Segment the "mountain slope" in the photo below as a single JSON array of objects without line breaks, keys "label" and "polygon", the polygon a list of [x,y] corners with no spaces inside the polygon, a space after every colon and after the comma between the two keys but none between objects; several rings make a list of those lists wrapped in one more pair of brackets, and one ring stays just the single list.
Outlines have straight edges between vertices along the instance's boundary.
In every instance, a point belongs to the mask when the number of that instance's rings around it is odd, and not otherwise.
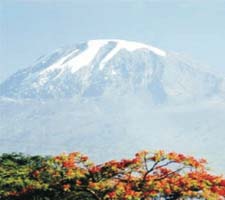
[{"label": "mountain slope", "polygon": [[92,40],[85,43],[78,44],[73,47],[59,49],[51,54],[40,59],[32,66],[18,72],[0,85],[0,96],[16,98],[45,99],[53,99],[79,97],[97,97],[111,94],[118,95],[123,94],[128,92],[137,93],[141,91],[145,93],[156,103],[161,103],[173,101],[177,102],[190,101],[221,96],[225,90],[223,85],[225,79],[216,75],[201,68],[196,66],[189,62],[181,59],[177,56],[148,45],[120,40]]},{"label": "mountain slope", "polygon": [[225,103],[218,102],[202,105],[191,104],[187,106],[164,106],[156,107],[152,106],[140,96],[129,95],[126,97],[120,97],[113,100],[109,99],[81,101],[68,100],[44,102],[24,101],[11,102],[5,101],[0,104],[0,113],[5,113],[0,115],[0,152],[22,152],[32,154],[57,154],[66,151],[79,151],[89,154],[94,161],[103,162],[107,160],[130,156],[138,150],[147,149],[153,150],[160,149],[181,152],[199,157],[203,157],[209,160],[209,166],[216,170],[217,173],[225,172],[225,158],[224,149],[225,133],[224,135],[225,126],[224,122],[225,116]]}]

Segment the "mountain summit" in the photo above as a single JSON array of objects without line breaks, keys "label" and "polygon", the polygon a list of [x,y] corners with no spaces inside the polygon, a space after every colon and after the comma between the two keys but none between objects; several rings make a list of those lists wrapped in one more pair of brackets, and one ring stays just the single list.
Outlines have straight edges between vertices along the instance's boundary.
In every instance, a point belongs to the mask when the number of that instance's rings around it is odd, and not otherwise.
[{"label": "mountain summit", "polygon": [[78,44],[71,47],[58,49],[51,54],[40,58],[31,66],[14,74],[7,80],[0,85],[0,96],[15,98],[44,99],[53,99],[77,97],[97,97],[109,94],[119,95],[129,92],[135,93],[142,92],[146,93],[155,103],[161,103],[172,100],[181,101],[202,99],[209,98],[216,96],[221,96],[222,91],[224,91],[224,78],[217,76],[210,72],[206,71],[186,60],[182,59],[178,56],[148,45],[140,43],[121,40],[91,40],[87,42]]}]

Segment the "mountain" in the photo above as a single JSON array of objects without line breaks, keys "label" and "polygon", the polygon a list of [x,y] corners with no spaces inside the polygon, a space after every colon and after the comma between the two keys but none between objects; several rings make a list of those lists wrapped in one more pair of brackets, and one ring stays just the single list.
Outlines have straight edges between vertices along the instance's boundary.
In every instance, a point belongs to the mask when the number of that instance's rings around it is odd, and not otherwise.
[{"label": "mountain", "polygon": [[131,42],[122,40],[90,40],[90,41],[69,47],[58,49],[50,55],[42,57],[33,65],[16,73],[0,85],[0,96],[15,98],[44,99],[52,99],[82,97],[96,97],[114,94],[117,95],[128,93],[136,93],[143,92],[152,99],[153,103],[158,103],[191,101],[195,101],[199,99],[208,99],[216,97],[222,97],[225,90],[225,84],[224,77],[219,76],[196,65],[189,61],[180,58],[179,55],[172,54],[151,46],[135,42]]},{"label": "mountain", "polygon": [[216,172],[225,172],[224,135],[225,126],[224,122],[225,116],[225,86],[224,75],[215,73],[212,69],[198,64],[185,58],[179,54],[167,52],[145,44],[121,40],[90,40],[90,41],[69,47],[61,48],[46,56],[41,57],[31,66],[19,71],[0,84],[0,152],[20,151],[26,153],[56,154],[65,151],[81,151],[90,155],[95,161],[101,161],[129,156],[136,151],[143,149],[163,149],[181,152],[207,158],[211,166],[215,168]]}]

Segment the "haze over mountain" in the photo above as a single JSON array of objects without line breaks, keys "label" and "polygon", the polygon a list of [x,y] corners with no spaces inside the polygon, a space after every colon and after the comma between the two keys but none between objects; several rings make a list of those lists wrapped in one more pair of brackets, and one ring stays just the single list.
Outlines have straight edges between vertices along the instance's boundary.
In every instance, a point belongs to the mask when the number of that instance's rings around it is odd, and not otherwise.
[{"label": "haze over mountain", "polygon": [[80,151],[88,153],[95,159],[99,161],[123,157],[141,149],[165,149],[178,151],[206,157],[217,170],[225,171],[225,157],[223,152],[225,137],[223,133],[225,129],[224,121],[225,117],[225,75],[216,74],[210,69],[185,59],[178,54],[167,52],[145,44],[121,40],[90,40],[90,41],[69,47],[61,48],[46,56],[42,56],[34,64],[29,67],[17,72],[0,85],[0,142],[0,152],[20,151],[28,153],[41,153],[45,154],[56,153],[63,151]]}]

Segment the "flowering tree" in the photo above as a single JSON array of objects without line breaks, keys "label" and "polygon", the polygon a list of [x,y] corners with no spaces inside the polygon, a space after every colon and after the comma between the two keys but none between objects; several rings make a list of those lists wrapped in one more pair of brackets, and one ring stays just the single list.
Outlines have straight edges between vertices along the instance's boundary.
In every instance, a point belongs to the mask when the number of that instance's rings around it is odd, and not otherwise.
[{"label": "flowering tree", "polygon": [[224,199],[225,193],[225,179],[221,176],[216,176],[208,173],[205,167],[206,161],[202,159],[198,160],[191,156],[187,156],[173,152],[167,153],[163,151],[151,152],[143,151],[136,154],[134,158],[130,159],[124,159],[120,161],[113,160],[102,164],[96,165],[88,159],[88,157],[78,152],[68,154],[64,154],[54,157],[42,157],[38,156],[34,157],[12,154],[3,154],[0,160],[0,199],[54,199],[105,200],[152,200],[163,199],[167,200],[186,199],[202,199],[215,200]]}]

